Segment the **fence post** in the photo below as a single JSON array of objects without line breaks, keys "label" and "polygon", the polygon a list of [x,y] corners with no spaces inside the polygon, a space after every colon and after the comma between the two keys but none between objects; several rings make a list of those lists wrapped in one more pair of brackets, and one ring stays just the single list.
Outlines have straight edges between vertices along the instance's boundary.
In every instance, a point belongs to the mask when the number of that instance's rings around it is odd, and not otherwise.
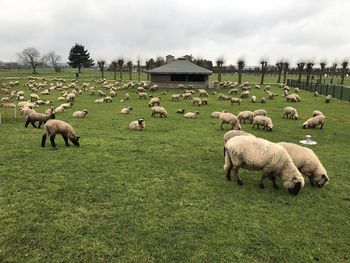
[{"label": "fence post", "polygon": [[336,87],[334,84],[333,88],[332,97],[334,98],[335,91],[335,87]]},{"label": "fence post", "polygon": [[326,97],[328,95],[328,91],[329,85],[327,83],[326,90],[326,95],[325,93]]},{"label": "fence post", "polygon": [[341,91],[340,98],[342,101],[343,97],[343,90],[344,86],[341,86]]}]

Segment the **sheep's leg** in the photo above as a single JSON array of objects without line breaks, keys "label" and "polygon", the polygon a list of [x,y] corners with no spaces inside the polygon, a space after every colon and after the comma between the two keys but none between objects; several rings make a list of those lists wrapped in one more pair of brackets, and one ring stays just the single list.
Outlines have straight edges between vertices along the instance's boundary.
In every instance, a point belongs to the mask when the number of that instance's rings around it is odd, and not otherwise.
[{"label": "sheep's leg", "polygon": [[68,137],[67,136],[62,134],[62,136],[64,140],[66,146],[70,146],[68,141]]},{"label": "sheep's leg", "polygon": [[42,139],[41,146],[44,147],[45,147],[46,140],[47,136],[46,132],[42,137]]},{"label": "sheep's leg", "polygon": [[55,135],[50,135],[50,140],[52,147],[56,147],[55,142]]},{"label": "sheep's leg", "polygon": [[278,190],[279,188],[277,184],[276,183],[276,176],[275,178],[274,174],[269,174],[269,177],[272,181],[274,189]]},{"label": "sheep's leg", "polygon": [[267,176],[267,174],[263,173],[261,177],[260,183],[259,186],[261,189],[264,189],[264,185],[263,182]]},{"label": "sheep's leg", "polygon": [[31,121],[31,125],[35,128],[37,128],[36,124],[35,126],[35,121]]},{"label": "sheep's leg", "polygon": [[[287,114],[285,113],[284,113],[283,116],[284,119]],[[287,117],[288,119],[288,116]]]},{"label": "sheep's leg", "polygon": [[313,187],[315,187],[316,186],[311,176],[307,177],[309,178],[310,185]]},{"label": "sheep's leg", "polygon": [[234,177],[235,177],[237,182],[239,185],[243,185],[243,183],[238,173],[238,168],[235,168],[234,171]]},{"label": "sheep's leg", "polygon": [[226,172],[226,176],[227,180],[231,181],[231,175],[232,165],[233,167],[231,159],[228,153],[226,153],[226,149],[224,147],[224,158],[225,162],[224,165],[224,169]]},{"label": "sheep's leg", "polygon": [[222,131],[223,129],[223,124],[225,123],[221,122],[221,127],[220,125],[221,129]]},{"label": "sheep's leg", "polygon": [[325,123],[322,123],[320,129],[322,129],[324,124]]},{"label": "sheep's leg", "polygon": [[30,122],[30,119],[27,119],[25,124],[25,128],[27,128]]},{"label": "sheep's leg", "polygon": [[257,123],[254,123],[252,128],[254,129],[254,128],[256,124]]},{"label": "sheep's leg", "polygon": [[42,121],[39,121],[38,129],[39,127],[39,130],[42,124]]},{"label": "sheep's leg", "polygon": [[245,121],[245,118],[243,118],[244,125],[245,123],[246,125]]}]

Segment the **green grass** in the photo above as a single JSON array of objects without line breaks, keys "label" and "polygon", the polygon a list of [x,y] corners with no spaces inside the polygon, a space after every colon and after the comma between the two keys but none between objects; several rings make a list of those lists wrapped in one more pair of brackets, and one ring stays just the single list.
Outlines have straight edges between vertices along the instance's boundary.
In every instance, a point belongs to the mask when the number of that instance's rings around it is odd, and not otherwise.
[{"label": "green grass", "polygon": [[[168,118],[151,118],[147,100],[139,100],[132,89],[121,91],[111,104],[96,105],[92,102],[97,98],[86,94],[79,95],[73,108],[56,117],[70,123],[81,137],[81,147],[65,147],[61,137],[56,138],[57,150],[52,149],[48,141],[46,148],[39,147],[44,129],[24,128],[24,118],[13,119],[12,111],[0,109],[3,119],[0,130],[0,262],[350,262],[350,229],[349,220],[350,184],[349,103],[335,100],[328,104],[324,103],[324,97],[314,98],[309,92],[301,91],[302,102],[296,104],[288,103],[280,96],[263,104],[253,104],[245,99],[240,106],[217,100],[211,93],[208,107],[191,106],[191,101],[171,102],[170,95],[179,90],[167,90],[167,95],[160,95],[161,91],[154,93],[162,97],[162,104],[169,113]],[[243,130],[275,142],[284,141],[296,143],[310,133],[319,144],[312,147],[328,171],[330,183],[321,189],[311,188],[308,181],[298,196],[291,196],[285,189],[275,190],[267,183],[264,191],[258,187],[260,176],[258,172],[240,170],[243,186],[227,181],[223,169],[223,135],[228,129],[221,132],[218,119],[209,118],[211,111],[227,109],[235,114],[243,110],[265,108],[274,123],[274,132],[255,130],[248,124],[242,124]],[[301,125],[316,109],[323,111],[328,117],[324,129],[302,129]],[[288,105],[296,106],[300,117],[298,121],[282,119],[283,108]],[[128,123],[141,117],[146,119],[146,130],[142,132],[129,131]],[[175,113],[177,108],[200,111],[199,119],[189,120]],[[72,111],[87,108],[89,112],[86,119],[72,119]],[[124,116],[119,113],[120,109],[129,105],[135,108],[131,115]],[[126,91],[132,96],[128,102],[119,102]],[[58,105],[57,98],[60,94],[56,92],[48,97]],[[263,90],[250,92],[261,98]],[[274,86],[273,90],[281,95],[281,89]],[[21,81],[20,89],[30,92],[22,86],[25,81]],[[40,107],[38,111],[44,111],[46,107]]]}]

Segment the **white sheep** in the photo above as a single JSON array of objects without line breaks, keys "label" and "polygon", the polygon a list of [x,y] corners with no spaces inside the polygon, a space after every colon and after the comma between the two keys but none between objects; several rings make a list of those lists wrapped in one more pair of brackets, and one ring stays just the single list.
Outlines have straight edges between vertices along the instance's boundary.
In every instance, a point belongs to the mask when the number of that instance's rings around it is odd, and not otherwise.
[{"label": "white sheep", "polygon": [[[30,122],[31,124],[34,128],[40,128],[43,123],[45,124],[49,119],[55,119],[55,115],[56,114],[52,113],[49,115],[44,114],[35,112],[32,112],[28,114],[26,118],[25,127],[26,129],[28,126]],[[38,127],[35,124],[36,121],[40,122],[39,123]]]},{"label": "white sheep", "polygon": [[72,115],[73,118],[85,118],[85,117],[88,113],[89,112],[85,109],[81,111],[75,111]]},{"label": "white sheep", "polygon": [[193,119],[197,117],[198,114],[199,116],[199,112],[197,111],[195,112],[188,112],[184,114],[185,119],[186,118],[190,118]]},{"label": "white sheep", "polygon": [[267,111],[264,109],[259,109],[254,111],[253,110],[254,116],[266,116],[267,115]]},{"label": "white sheep", "polygon": [[289,102],[298,102],[298,100],[296,96],[294,95],[296,94],[291,94],[286,96],[286,101]]},{"label": "white sheep", "polygon": [[251,102],[254,103],[256,103],[256,100],[257,98],[254,94],[251,98]]},{"label": "white sheep", "polygon": [[157,106],[160,106],[160,98],[159,97],[155,97],[151,99],[148,104],[150,108],[151,107],[152,107],[156,105],[157,103]]},{"label": "white sheep", "polygon": [[245,91],[244,91],[240,94],[240,98],[248,98],[249,96],[249,91],[247,90]]},{"label": "white sheep", "polygon": [[321,111],[317,110],[314,110],[313,113],[312,117],[313,116],[314,117],[318,115],[324,115]]},{"label": "white sheep", "polygon": [[316,90],[314,93],[315,98],[316,97],[320,96],[319,95],[319,94]]},{"label": "white sheep", "polygon": [[253,128],[254,128],[256,124],[259,130],[259,125],[263,126],[263,130],[264,130],[272,132],[273,124],[271,118],[270,118],[266,116],[255,116],[253,120]]},{"label": "white sheep", "polygon": [[328,103],[331,101],[332,97],[331,95],[327,95],[325,99],[325,102]]},{"label": "white sheep", "polygon": [[254,113],[251,111],[241,111],[243,112],[239,112],[239,115],[238,113],[237,117],[240,123],[242,122],[242,119],[245,125],[245,120],[250,120],[250,124],[252,124],[254,116]]},{"label": "white sheep", "polygon": [[236,103],[239,105],[240,105],[241,101],[241,99],[240,98],[232,97],[230,98],[231,104]]},{"label": "white sheep", "polygon": [[76,146],[79,146],[79,138],[80,138],[76,133],[72,126],[65,122],[61,120],[49,120],[45,125],[46,132],[42,137],[42,142],[40,146],[45,147],[46,138],[49,136],[52,147],[56,147],[55,140],[54,142],[56,134],[61,134],[65,142],[65,146],[69,146],[68,139]]},{"label": "white sheep", "polygon": [[129,106],[130,107],[122,108],[120,112],[120,113],[125,114],[129,114],[133,109],[133,108]]},{"label": "white sheep", "polygon": [[225,152],[226,150],[224,169],[226,173],[226,178],[231,181],[231,172],[233,169],[234,177],[239,185],[243,184],[238,172],[240,168],[243,168],[251,170],[261,170],[263,174],[260,181],[260,188],[264,188],[263,180],[267,177],[272,178],[274,187],[278,188],[275,182],[275,177],[279,176],[282,180],[283,186],[288,190],[290,194],[297,195],[304,185],[304,178],[293,163],[292,159],[283,147],[275,143],[259,138],[252,136],[237,136],[230,139],[225,145]]},{"label": "white sheep", "polygon": [[104,103],[104,98],[99,98],[101,99],[97,99],[94,101],[96,104],[100,104]]},{"label": "white sheep", "polygon": [[266,98],[264,97],[262,97],[260,101],[262,103],[266,103]]},{"label": "white sheep", "polygon": [[284,117],[297,120],[298,118],[298,113],[296,109],[292,107],[285,107],[284,109],[283,118],[286,118]]},{"label": "white sheep", "polygon": [[140,100],[142,98],[147,99],[148,94],[145,92],[138,92],[139,98]]},{"label": "white sheep", "polygon": [[199,95],[199,96],[203,96],[208,97],[209,96],[208,92],[204,89],[198,89]]},{"label": "white sheep", "polygon": [[277,144],[282,146],[288,153],[292,159],[294,164],[303,175],[308,177],[311,185],[313,186],[317,185],[318,187],[322,187],[329,179],[326,170],[315,153],[311,149],[291,143],[281,142]]},{"label": "white sheep", "polygon": [[231,130],[240,130],[241,128],[240,124],[236,116],[231,113],[227,113],[222,113],[219,115],[220,125],[221,130],[223,130],[223,124],[230,124],[231,126]]},{"label": "white sheep", "polygon": [[219,117],[221,113],[225,113],[228,111],[225,110],[221,112],[217,111],[212,112],[211,115],[212,118],[219,118]]},{"label": "white sheep", "polygon": [[64,113],[65,109],[65,107],[61,106],[57,107],[54,111],[54,112],[59,113]]},{"label": "white sheep", "polygon": [[129,124],[129,129],[143,131],[145,128],[145,121],[144,119],[141,119],[133,121]]},{"label": "white sheep", "polygon": [[155,106],[151,108],[151,117],[156,117],[156,114],[159,114],[160,117],[167,117],[167,112],[165,108],[163,107],[157,106]]},{"label": "white sheep", "polygon": [[319,125],[321,125],[320,129],[322,129],[324,125],[326,120],[326,116],[322,115],[317,115],[317,116],[310,118],[306,121],[304,123],[302,127],[305,129],[305,128],[310,127],[308,128],[313,128]]},{"label": "white sheep", "polygon": [[181,95],[179,94],[175,94],[171,95],[171,100],[174,101],[179,101],[181,97]]},{"label": "white sheep", "polygon": [[196,103],[199,107],[200,106],[202,105],[202,100],[200,98],[196,97],[195,98],[194,97],[192,101],[193,107]]}]

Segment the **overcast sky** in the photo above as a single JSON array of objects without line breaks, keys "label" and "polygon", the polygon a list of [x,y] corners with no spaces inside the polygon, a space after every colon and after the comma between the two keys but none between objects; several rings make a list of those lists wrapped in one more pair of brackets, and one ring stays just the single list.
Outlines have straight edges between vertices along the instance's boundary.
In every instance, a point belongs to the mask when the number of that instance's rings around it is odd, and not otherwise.
[{"label": "overcast sky", "polygon": [[286,58],[293,64],[300,58],[310,58],[317,62],[325,57],[330,64],[334,59],[340,60],[350,56],[350,0],[263,0],[151,0],[0,0],[0,61],[17,61],[16,53],[27,47],[36,47],[42,54],[51,51],[55,51],[62,56],[62,61],[67,61],[69,50],[76,42],[84,45],[90,52],[93,59],[104,58],[109,62],[114,58],[122,57],[135,60],[139,55],[142,60],[171,54],[177,57],[188,54],[213,60],[223,55],[227,64],[236,63],[237,58],[244,56],[248,65],[255,65],[263,57],[268,57],[272,64],[279,58]]}]

